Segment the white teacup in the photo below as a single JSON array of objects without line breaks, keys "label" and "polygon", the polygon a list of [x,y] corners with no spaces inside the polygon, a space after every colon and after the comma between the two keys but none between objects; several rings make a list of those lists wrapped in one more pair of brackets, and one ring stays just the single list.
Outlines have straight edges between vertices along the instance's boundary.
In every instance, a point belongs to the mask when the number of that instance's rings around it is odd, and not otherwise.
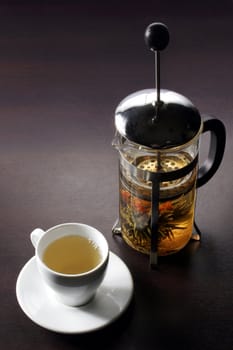
[{"label": "white teacup", "polygon": [[[43,279],[53,292],[58,301],[71,306],[80,306],[90,301],[94,296],[104,277],[108,263],[109,253],[108,243],[102,233],[90,226],[79,223],[65,223],[53,227],[45,231],[38,228],[31,233],[31,241],[35,248],[36,261],[38,269]],[[43,260],[45,251],[51,243],[65,236],[80,236],[88,239],[98,248],[100,255],[100,262],[93,268],[85,272],[75,274],[69,273],[62,273],[48,267]]]}]

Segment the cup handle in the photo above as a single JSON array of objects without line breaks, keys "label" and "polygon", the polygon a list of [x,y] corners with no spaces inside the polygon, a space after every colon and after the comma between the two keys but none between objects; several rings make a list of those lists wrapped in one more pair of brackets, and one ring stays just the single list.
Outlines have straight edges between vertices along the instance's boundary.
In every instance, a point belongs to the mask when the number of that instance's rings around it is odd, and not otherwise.
[{"label": "cup handle", "polygon": [[36,229],[32,231],[30,235],[31,241],[34,247],[36,248],[39,240],[40,240],[40,239],[45,233],[45,231],[39,228],[36,228]]},{"label": "cup handle", "polygon": [[199,169],[197,181],[197,187],[200,187],[209,181],[209,180],[215,173],[219,167],[221,163],[224,153],[226,141],[226,132],[224,124],[219,120],[214,118],[207,115],[202,116],[204,120],[203,125],[203,129],[202,133],[210,131],[210,144],[208,157],[203,164]]}]

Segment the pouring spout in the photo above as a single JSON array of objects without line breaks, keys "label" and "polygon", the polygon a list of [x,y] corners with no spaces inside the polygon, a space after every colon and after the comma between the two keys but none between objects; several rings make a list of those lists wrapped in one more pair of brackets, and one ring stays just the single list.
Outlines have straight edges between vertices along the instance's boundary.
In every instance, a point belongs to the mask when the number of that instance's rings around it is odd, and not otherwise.
[{"label": "pouring spout", "polygon": [[126,139],[116,131],[115,135],[112,141],[112,145],[117,151],[122,152],[126,152],[130,149],[130,145],[126,142],[125,143]]},{"label": "pouring spout", "polygon": [[118,133],[119,132],[116,132],[114,137],[112,141],[112,145],[115,149],[120,150],[122,145],[120,141],[120,137]]}]

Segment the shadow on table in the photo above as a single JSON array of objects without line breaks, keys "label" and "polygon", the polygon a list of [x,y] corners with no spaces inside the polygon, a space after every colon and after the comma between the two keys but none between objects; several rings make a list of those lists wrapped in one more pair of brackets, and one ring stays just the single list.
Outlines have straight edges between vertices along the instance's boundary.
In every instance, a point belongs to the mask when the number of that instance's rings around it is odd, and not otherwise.
[{"label": "shadow on table", "polygon": [[[119,318],[114,321],[110,324],[99,330],[88,333],[79,334],[75,335],[75,334],[70,335],[66,334],[56,334],[55,338],[53,333],[48,332],[54,337],[54,342],[59,343],[61,348],[66,348],[84,349],[86,350],[101,347],[101,349],[113,349],[116,343],[119,348],[119,343],[121,342],[120,338],[124,336],[128,329],[134,314],[134,306],[135,302],[133,297],[128,307]],[[107,310],[103,310],[103,312],[107,312]]]}]

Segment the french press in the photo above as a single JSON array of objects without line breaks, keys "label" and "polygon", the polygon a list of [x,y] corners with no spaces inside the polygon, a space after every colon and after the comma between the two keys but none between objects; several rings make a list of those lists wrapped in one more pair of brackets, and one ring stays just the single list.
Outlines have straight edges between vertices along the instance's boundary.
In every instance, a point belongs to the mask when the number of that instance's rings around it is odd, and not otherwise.
[{"label": "french press", "polygon": [[[121,234],[125,242],[136,250],[150,255],[150,263],[152,267],[157,265],[159,255],[168,255],[179,251],[188,243],[192,236],[194,225],[199,235],[200,231],[194,222],[196,195],[196,189],[206,183],[214,175],[222,160],[224,152],[226,136],[224,124],[220,120],[206,116],[201,116],[198,110],[188,98],[176,92],[160,88],[160,51],[166,48],[169,41],[169,34],[167,26],[161,23],[153,23],[146,28],[145,39],[148,46],[155,54],[155,88],[136,92],[123,99],[117,107],[115,114],[115,121],[116,133],[112,144],[119,152],[119,217],[113,228],[113,234]],[[202,166],[198,166],[199,142],[201,134],[210,131],[210,143],[208,157]]]}]

